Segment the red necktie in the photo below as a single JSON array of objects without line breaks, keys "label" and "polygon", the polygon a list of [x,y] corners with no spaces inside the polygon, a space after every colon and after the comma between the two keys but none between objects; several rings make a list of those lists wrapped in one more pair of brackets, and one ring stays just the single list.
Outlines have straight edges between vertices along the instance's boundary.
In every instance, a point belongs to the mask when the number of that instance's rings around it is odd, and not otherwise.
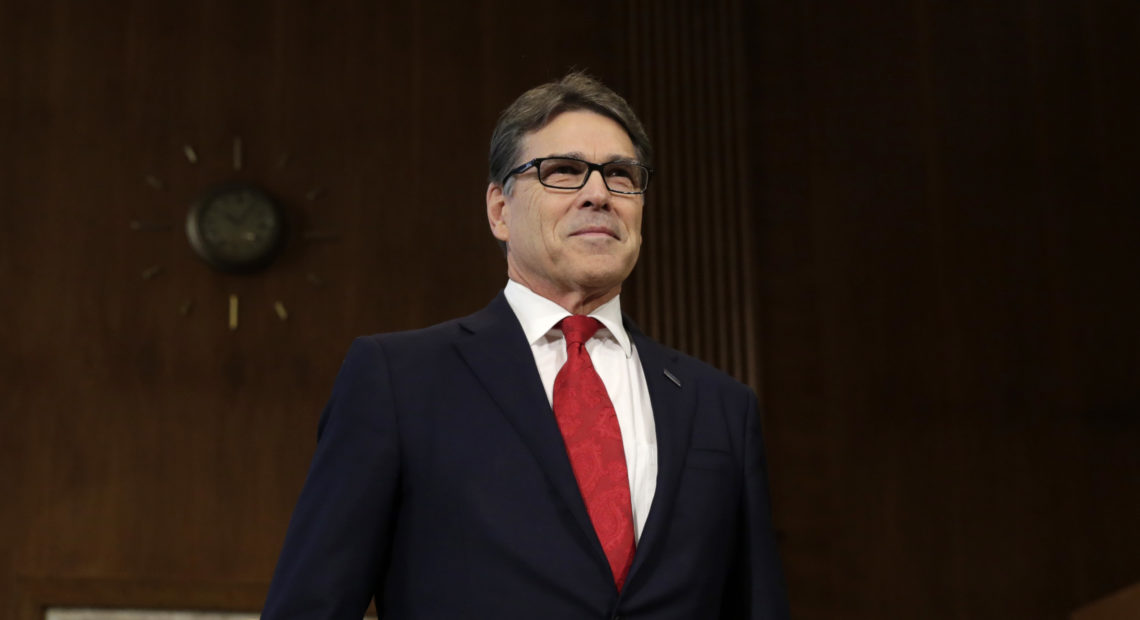
[{"label": "red necktie", "polygon": [[571,464],[589,515],[610,565],[617,587],[620,592],[632,561],[635,548],[630,493],[625,455],[618,421],[605,387],[593,366],[585,345],[601,325],[595,318],[574,314],[558,323],[565,336],[567,347],[567,360],[555,379],[553,394],[553,410],[562,433]]}]

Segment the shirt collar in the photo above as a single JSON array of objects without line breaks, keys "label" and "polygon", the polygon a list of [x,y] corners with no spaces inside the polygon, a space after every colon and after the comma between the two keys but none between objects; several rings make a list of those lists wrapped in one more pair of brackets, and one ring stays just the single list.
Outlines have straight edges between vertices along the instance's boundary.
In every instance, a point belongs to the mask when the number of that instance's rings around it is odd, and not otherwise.
[{"label": "shirt collar", "polygon": [[[509,279],[503,293],[522,326],[526,339],[532,346],[549,333],[559,321],[572,314],[556,303],[535,293],[524,285]],[[632,343],[623,325],[620,306],[620,294],[593,310],[589,315],[602,323],[604,330],[609,332],[621,347],[627,358],[632,355]]]}]

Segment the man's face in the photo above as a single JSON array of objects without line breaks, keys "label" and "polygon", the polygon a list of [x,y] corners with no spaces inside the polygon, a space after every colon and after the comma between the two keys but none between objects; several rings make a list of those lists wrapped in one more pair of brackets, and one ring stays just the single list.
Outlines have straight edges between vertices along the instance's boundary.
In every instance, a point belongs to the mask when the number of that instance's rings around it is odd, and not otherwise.
[{"label": "man's face", "polygon": [[[636,263],[641,242],[640,233],[644,196],[611,193],[604,184],[600,172],[591,172],[584,187],[577,190],[551,189],[540,184],[534,168],[513,177],[511,195],[505,195],[497,184],[490,184],[487,198],[489,219],[495,237],[508,243],[508,274],[541,295],[551,298],[580,293],[595,295],[618,291]],[[537,157],[568,156],[596,163],[636,159],[634,145],[625,130],[614,120],[590,111],[577,110],[560,113],[544,127],[523,137],[518,165]]]}]

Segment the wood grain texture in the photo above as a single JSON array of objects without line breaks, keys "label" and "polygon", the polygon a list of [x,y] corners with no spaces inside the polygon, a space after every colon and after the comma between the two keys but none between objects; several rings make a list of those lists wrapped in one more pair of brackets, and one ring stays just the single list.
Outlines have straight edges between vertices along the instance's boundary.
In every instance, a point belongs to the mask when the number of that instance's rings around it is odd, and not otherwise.
[{"label": "wood grain texture", "polygon": [[1136,584],[1130,587],[1111,594],[1102,599],[1089,604],[1077,610],[1070,616],[1070,620],[1130,620],[1140,614],[1140,584]]},{"label": "wood grain texture", "polygon": [[759,389],[758,316],[755,306],[755,255],[751,208],[747,194],[751,170],[743,132],[744,122],[743,46],[740,2],[724,0],[713,2],[630,2],[630,96],[659,152],[654,165],[657,172],[647,199],[642,260],[628,287],[631,304],[647,332],[662,341],[710,363]]},{"label": "wood grain texture", "polygon": [[[421,3],[113,2],[99,4],[0,0],[0,542],[0,615],[25,618],[30,605],[102,599],[109,590],[157,605],[259,605],[311,453],[316,421],[349,340],[357,334],[422,326],[480,308],[503,284],[505,265],[487,232],[482,202],[487,139],[498,112],[524,89],[581,66],[624,93],[645,120],[661,156],[647,208],[644,253],[623,300],[650,334],[726,369],[762,391],[775,508],[796,618],[1054,618],[1140,580],[1140,452],[1138,219],[1137,6],[1122,0],[1076,4],[899,0],[873,6],[814,2],[588,2],[575,10],[590,19],[564,20],[557,7],[517,1]],[[282,197],[299,228],[339,232],[338,242],[292,242],[280,261],[256,279],[219,276],[198,263],[179,232],[188,203],[206,186],[231,176],[256,181]],[[241,296],[241,327],[231,334],[224,325],[229,294]],[[234,136],[242,136],[247,167],[234,174],[228,151]],[[171,222],[168,232],[132,233],[131,220]],[[201,157],[191,166],[181,152],[189,142]],[[289,308],[288,323],[275,318],[275,300]],[[157,263],[164,271],[148,281],[140,272]]]},{"label": "wood grain texture", "polygon": [[1136,91],[1129,84],[1139,57],[1136,5],[901,1],[871,6],[808,2],[753,5],[749,19],[750,98],[755,112],[752,138],[764,176],[758,197],[764,387],[777,516],[782,532],[793,609],[800,618],[1061,618],[1082,604],[1140,579],[1140,453],[1133,449],[1140,433],[1139,351],[1136,234],[1138,219]]},{"label": "wood grain texture", "polygon": [[[612,15],[606,25],[565,25],[556,8],[519,2],[415,3],[136,2],[122,0],[96,5],[64,1],[4,2],[0,4],[0,401],[0,498],[0,617],[15,617],[31,589],[73,602],[109,583],[122,583],[154,605],[200,604],[194,584],[242,587],[234,600],[247,610],[260,603],[311,455],[317,419],[350,338],[360,334],[418,327],[472,312],[487,303],[505,283],[505,264],[487,228],[483,205],[487,142],[498,111],[526,88],[581,66],[620,87],[624,78],[623,13]],[[260,183],[284,201],[296,226],[282,259],[254,278],[211,273],[190,251],[181,229],[188,205],[207,186],[234,178]],[[240,298],[240,328],[232,333],[226,326],[229,295]],[[306,243],[301,234],[311,229],[338,233],[336,242]],[[232,170],[233,137],[243,140],[243,170]],[[168,225],[166,231],[134,232],[132,220]],[[588,2],[578,9],[604,15],[608,3]],[[200,160],[192,166],[182,151],[192,144]],[[280,300],[290,313],[281,322],[272,306]],[[156,264],[162,273],[146,281],[139,274]],[[144,182],[147,175],[162,180],[161,191]],[[178,311],[188,299],[194,303],[188,316]]]}]

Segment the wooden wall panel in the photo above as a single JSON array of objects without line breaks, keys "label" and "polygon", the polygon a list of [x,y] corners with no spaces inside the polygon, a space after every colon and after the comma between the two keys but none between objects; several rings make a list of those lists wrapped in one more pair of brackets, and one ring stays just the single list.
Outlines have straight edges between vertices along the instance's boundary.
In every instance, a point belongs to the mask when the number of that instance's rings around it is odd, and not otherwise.
[{"label": "wooden wall panel", "polygon": [[[498,111],[528,86],[583,66],[628,95],[658,144],[660,173],[648,199],[644,256],[624,299],[647,331],[762,388],[775,502],[794,613],[799,618],[1052,618],[1140,579],[1138,409],[1137,187],[1136,8],[1132,2],[1101,2],[1063,7],[1025,3],[897,1],[873,7],[812,2],[588,3],[575,11],[604,19],[566,20],[558,7],[513,1],[423,3],[78,3],[0,1],[0,533],[0,609],[12,616],[53,600],[257,608],[308,462],[317,417],[349,339],[356,334],[424,325],[478,308],[503,284],[503,261],[486,231],[482,203],[486,141]],[[337,232],[334,242],[294,242],[280,262],[256,278],[218,276],[197,263],[178,230],[188,202],[208,184],[234,176],[263,183],[285,199],[298,229]],[[225,329],[225,304],[231,292],[242,298],[241,328]],[[235,174],[228,159],[233,137],[242,136],[246,166]],[[172,226],[149,234],[130,230],[131,220]],[[291,310],[286,324],[271,313],[277,299]],[[189,142],[202,157],[190,166],[181,150]],[[157,263],[163,273],[145,281],[140,272]]]},{"label": "wooden wall panel", "polygon": [[758,332],[755,306],[754,239],[748,195],[748,177],[752,172],[744,139],[743,52],[740,3],[732,0],[698,3],[681,0],[670,2],[630,2],[630,91],[658,151],[655,176],[647,204],[642,262],[630,282],[631,303],[648,333],[681,350],[709,362],[759,389]]},{"label": "wooden wall panel", "polygon": [[1137,352],[1140,348],[1137,231],[1137,99],[1131,76],[1139,58],[1136,5],[900,1],[872,6],[809,2],[766,2],[751,6],[748,20],[752,142],[762,174],[758,223],[765,401],[776,497],[793,608],[800,618],[1054,618],[1140,579],[1140,480]]},{"label": "wooden wall panel", "polygon": [[[178,2],[0,1],[0,368],[0,616],[8,617],[53,600],[77,604],[87,592],[103,603],[258,608],[314,445],[317,417],[353,335],[421,326],[480,309],[505,282],[505,265],[488,230],[483,209],[487,141],[498,112],[524,89],[583,66],[621,90],[625,79],[624,15],[597,1],[577,6],[577,12],[609,16],[605,23],[568,24],[558,7],[519,2],[374,3]],[[297,227],[286,253],[263,274],[243,278],[212,273],[192,255],[181,230],[188,204],[207,186],[231,178],[258,182],[283,199]],[[229,294],[241,296],[240,328],[232,332],[225,327]],[[232,169],[233,137],[243,139],[243,170]],[[334,232],[332,241],[307,242],[305,231]],[[288,322],[275,317],[275,300],[289,308]],[[192,165],[182,151],[189,143],[199,156]],[[147,280],[140,274],[156,264],[162,272]],[[160,229],[133,232],[132,220]]]}]

